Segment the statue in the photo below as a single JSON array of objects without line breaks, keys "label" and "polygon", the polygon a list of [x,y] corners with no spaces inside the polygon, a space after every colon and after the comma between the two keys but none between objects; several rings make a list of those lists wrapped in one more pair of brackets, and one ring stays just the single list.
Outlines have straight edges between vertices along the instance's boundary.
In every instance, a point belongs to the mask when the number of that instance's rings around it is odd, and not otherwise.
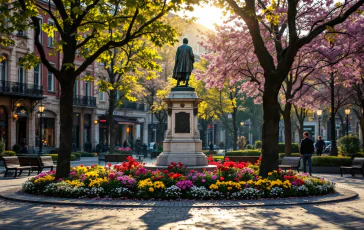
[{"label": "statue", "polygon": [[184,37],[183,41],[183,45],[179,46],[176,53],[176,57],[175,64],[172,77],[177,80],[177,87],[179,87],[181,81],[186,82],[185,87],[189,86],[188,85],[189,78],[193,69],[194,57],[194,55],[192,49],[188,44],[188,39]]}]

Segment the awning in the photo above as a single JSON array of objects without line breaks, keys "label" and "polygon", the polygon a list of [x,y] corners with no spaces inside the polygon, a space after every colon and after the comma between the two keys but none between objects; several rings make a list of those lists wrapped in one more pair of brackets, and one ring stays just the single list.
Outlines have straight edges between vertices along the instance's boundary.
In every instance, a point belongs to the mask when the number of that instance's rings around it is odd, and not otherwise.
[{"label": "awning", "polygon": [[135,119],[131,118],[127,118],[119,116],[114,116],[113,118],[115,122],[117,122],[119,124],[131,125],[136,124],[140,124],[140,122],[139,122]]}]

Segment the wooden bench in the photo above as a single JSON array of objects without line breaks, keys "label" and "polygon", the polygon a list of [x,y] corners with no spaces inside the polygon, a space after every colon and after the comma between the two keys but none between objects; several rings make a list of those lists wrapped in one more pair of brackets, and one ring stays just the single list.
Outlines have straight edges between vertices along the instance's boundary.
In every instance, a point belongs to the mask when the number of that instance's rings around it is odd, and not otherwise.
[{"label": "wooden bench", "polygon": [[[17,156],[9,156],[7,157],[2,157],[6,171],[5,172],[4,177],[6,177],[8,170],[15,170],[14,177],[15,178],[21,175],[23,170],[29,170],[28,176],[29,176],[32,168],[29,163],[29,166],[21,166],[19,160]],[[20,170],[19,175],[17,175],[17,171]]]},{"label": "wooden bench", "polygon": [[106,165],[106,162],[115,162],[117,163],[127,161],[127,158],[133,155],[128,155],[112,154],[105,154],[105,158],[104,159]]},{"label": "wooden bench", "polygon": [[354,158],[351,166],[341,166],[340,169],[341,177],[343,177],[343,171],[345,170],[350,171],[350,173],[354,178],[355,176],[355,171],[361,171],[361,172],[364,178],[364,158]]},{"label": "wooden bench", "polygon": [[37,170],[39,175],[39,172],[41,168],[41,164],[38,156],[18,156],[19,162],[21,167],[22,166],[29,166],[29,164],[32,168],[32,173],[35,170]]},{"label": "wooden bench", "polygon": [[282,159],[282,163],[283,164],[279,165],[279,168],[286,170],[287,169],[296,169],[298,173],[299,172],[300,160],[302,158],[298,157],[285,157]]},{"label": "wooden bench", "polygon": [[53,160],[51,156],[41,156],[39,157],[40,165],[40,171],[37,173],[41,173],[42,172],[44,168],[50,168],[51,172],[56,166],[55,164],[54,166]]},{"label": "wooden bench", "polygon": [[260,156],[225,156],[225,158],[229,158],[231,160],[229,161],[236,162],[249,162],[253,164],[254,164],[258,161],[259,157]]}]

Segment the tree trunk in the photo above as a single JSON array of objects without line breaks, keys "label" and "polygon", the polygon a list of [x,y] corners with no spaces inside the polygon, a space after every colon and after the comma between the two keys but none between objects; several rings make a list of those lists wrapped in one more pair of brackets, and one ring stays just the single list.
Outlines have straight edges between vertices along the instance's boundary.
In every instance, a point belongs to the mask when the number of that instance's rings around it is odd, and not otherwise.
[{"label": "tree trunk", "polygon": [[291,110],[292,104],[290,103],[286,103],[285,108],[283,112],[284,126],[285,144],[285,154],[286,156],[290,156],[292,151],[292,136],[291,117]]},{"label": "tree trunk", "polygon": [[234,137],[233,144],[233,150],[237,150],[237,138],[238,140],[237,128],[236,119],[237,111],[235,107],[232,114],[233,128],[233,139]]},{"label": "tree trunk", "polygon": [[56,178],[64,178],[69,176],[70,170],[70,164],[72,148],[72,137],[73,115],[73,95],[74,81],[65,82],[61,85],[60,108],[60,140],[58,158],[57,163]]},{"label": "tree trunk", "polygon": [[362,145],[364,145],[364,116],[362,115],[361,114],[360,121],[360,128],[362,133],[361,138],[362,136]]},{"label": "tree trunk", "polygon": [[114,153],[115,148],[116,136],[116,130],[117,126],[114,122],[113,118],[113,114],[115,106],[116,100],[115,102],[116,92],[115,90],[110,90],[109,106],[108,111],[107,117],[110,135],[109,152],[110,154]]},{"label": "tree trunk", "polygon": [[299,139],[302,140],[303,139],[304,125],[304,120],[299,120]]},{"label": "tree trunk", "polygon": [[262,159],[260,167],[260,175],[263,177],[267,177],[268,173],[278,169],[278,155],[279,147],[278,149],[279,125],[280,115],[279,110],[278,95],[280,84],[270,82],[270,85],[267,81],[265,84],[265,91],[263,97],[263,117],[262,140]]}]

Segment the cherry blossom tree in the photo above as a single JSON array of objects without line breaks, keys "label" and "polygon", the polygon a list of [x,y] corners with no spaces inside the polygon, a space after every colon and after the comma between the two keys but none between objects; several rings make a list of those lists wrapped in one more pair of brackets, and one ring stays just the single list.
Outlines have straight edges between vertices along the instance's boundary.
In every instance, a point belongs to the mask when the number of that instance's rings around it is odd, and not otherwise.
[{"label": "cherry blossom tree", "polygon": [[[251,62],[245,70],[236,71],[245,81],[241,82],[240,88],[247,87],[252,87],[252,83],[255,83],[254,88],[259,90],[251,89],[251,93],[262,93],[262,100],[264,112],[264,120],[262,134],[262,159],[260,173],[263,176],[267,176],[268,172],[278,169],[278,139],[279,121],[280,117],[278,96],[284,81],[293,67],[297,55],[302,48],[308,45],[322,33],[329,30],[333,34],[338,32],[333,28],[348,19],[355,21],[355,17],[364,3],[364,0],[334,2],[333,0],[321,1],[306,0],[302,1],[267,1],[261,0],[257,1],[251,0],[240,1],[230,0],[215,0],[214,2],[222,7],[227,11],[232,12],[238,17],[234,20],[242,20],[240,30],[245,30],[249,33],[248,36],[236,38],[237,43],[231,43],[230,38],[224,41],[224,43],[229,43],[233,46],[238,46],[249,51],[239,56],[247,61],[235,62],[240,66],[246,66],[246,62]],[[226,67],[227,73],[232,80],[238,81],[232,70],[240,69],[231,65]],[[254,66],[257,71],[251,72]]]}]

